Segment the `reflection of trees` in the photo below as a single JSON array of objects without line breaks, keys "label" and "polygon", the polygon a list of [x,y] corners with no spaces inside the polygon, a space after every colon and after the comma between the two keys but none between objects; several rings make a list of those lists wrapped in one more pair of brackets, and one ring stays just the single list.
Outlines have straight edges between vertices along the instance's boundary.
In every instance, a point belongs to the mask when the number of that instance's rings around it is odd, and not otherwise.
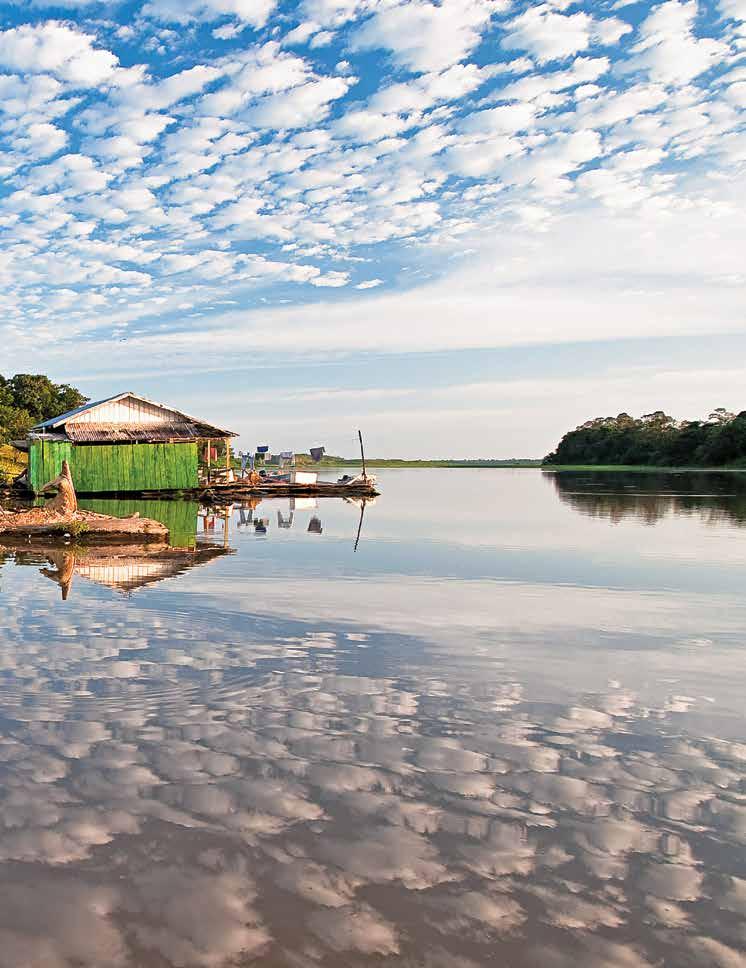
[{"label": "reflection of trees", "polygon": [[562,471],[543,475],[551,480],[561,501],[580,513],[588,516],[608,519],[615,524],[625,518],[635,518],[652,526],[668,516],[697,515],[707,526],[726,525],[746,526],[746,474],[689,473],[681,474],[619,472],[578,472]]},{"label": "reflection of trees", "polygon": [[[0,966],[190,965],[221,966],[244,964],[359,966],[373,956],[389,965],[440,966],[648,966],[666,960],[690,968],[707,962],[712,950],[735,965],[742,935],[736,918],[713,923],[712,903],[730,912],[742,904],[745,871],[736,854],[746,839],[746,811],[741,790],[744,750],[740,744],[666,734],[673,704],[652,711],[618,684],[567,703],[532,702],[508,658],[471,676],[463,656],[434,673],[422,646],[333,628],[243,620],[239,628],[206,602],[201,611],[171,612],[166,626],[156,613],[131,607],[110,615],[33,611],[34,634],[9,611],[0,667],[4,719],[0,800],[0,917]],[[708,864],[733,848],[727,874],[714,879]],[[651,744],[651,714],[661,733]],[[406,655],[406,683],[400,679],[402,655]],[[380,655],[374,674],[366,656]]]}]

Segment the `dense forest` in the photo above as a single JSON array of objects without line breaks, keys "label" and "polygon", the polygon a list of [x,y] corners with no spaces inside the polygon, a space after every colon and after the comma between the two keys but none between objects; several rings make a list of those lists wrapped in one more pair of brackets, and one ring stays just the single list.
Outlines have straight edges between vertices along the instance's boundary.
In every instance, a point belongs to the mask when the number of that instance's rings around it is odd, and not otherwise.
[{"label": "dense forest", "polygon": [[84,396],[75,388],[66,384],[55,384],[46,376],[38,374],[20,374],[7,378],[0,375],[0,444],[16,439],[23,438],[34,424],[70,410],[86,402],[88,398]]},{"label": "dense forest", "polygon": [[556,450],[545,458],[545,463],[552,465],[640,465],[666,467],[746,467],[746,411],[735,414],[719,407],[703,420],[679,421],[659,410],[636,419],[625,412],[614,417],[603,417],[590,420],[564,435]]}]

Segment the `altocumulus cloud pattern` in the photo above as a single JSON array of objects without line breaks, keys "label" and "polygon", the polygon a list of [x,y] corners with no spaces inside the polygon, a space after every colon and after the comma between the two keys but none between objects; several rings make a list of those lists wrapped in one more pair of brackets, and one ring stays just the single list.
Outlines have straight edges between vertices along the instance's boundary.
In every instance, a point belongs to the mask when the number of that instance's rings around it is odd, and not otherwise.
[{"label": "altocumulus cloud pattern", "polygon": [[540,234],[570,206],[593,206],[608,213],[682,211],[699,204],[683,187],[696,174],[712,189],[729,181],[746,157],[746,138],[740,124],[746,97],[746,2],[734,0],[645,3],[512,3],[508,0],[308,0],[293,4],[261,0],[152,0],[142,3],[34,2],[0,5],[0,128],[1,334],[19,344],[67,335],[129,338],[257,304],[344,298],[345,291],[393,288],[406,251],[425,250],[432,267],[464,252],[468,239],[509,225]]}]

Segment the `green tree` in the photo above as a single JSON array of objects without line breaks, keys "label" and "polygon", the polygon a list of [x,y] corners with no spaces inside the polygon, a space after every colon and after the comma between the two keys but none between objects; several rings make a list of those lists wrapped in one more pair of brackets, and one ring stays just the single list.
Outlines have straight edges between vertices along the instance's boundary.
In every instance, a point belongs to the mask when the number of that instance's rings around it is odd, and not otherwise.
[{"label": "green tree", "polygon": [[67,384],[55,384],[47,376],[39,374],[17,374],[9,378],[0,375],[0,442],[24,437],[33,424],[51,418],[85,403],[88,399],[75,388]]},{"label": "green tree", "polygon": [[746,410],[736,415],[720,407],[709,415],[706,421],[678,421],[662,411],[654,411],[634,420],[629,414],[591,419],[563,436],[556,450],[545,459],[549,464],[628,464],[658,466],[746,466]]}]

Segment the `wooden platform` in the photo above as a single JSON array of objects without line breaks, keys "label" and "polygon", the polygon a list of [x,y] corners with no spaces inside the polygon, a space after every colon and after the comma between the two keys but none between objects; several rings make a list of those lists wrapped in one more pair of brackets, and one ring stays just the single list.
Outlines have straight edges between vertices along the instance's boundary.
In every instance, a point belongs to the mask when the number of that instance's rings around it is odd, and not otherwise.
[{"label": "wooden platform", "polygon": [[212,496],[218,496],[239,500],[244,497],[359,497],[375,497],[379,495],[373,483],[340,484],[332,482],[319,482],[315,484],[304,484],[284,482],[268,482],[260,484],[250,484],[238,481],[230,483],[216,483],[204,486],[199,492],[200,499]]}]

